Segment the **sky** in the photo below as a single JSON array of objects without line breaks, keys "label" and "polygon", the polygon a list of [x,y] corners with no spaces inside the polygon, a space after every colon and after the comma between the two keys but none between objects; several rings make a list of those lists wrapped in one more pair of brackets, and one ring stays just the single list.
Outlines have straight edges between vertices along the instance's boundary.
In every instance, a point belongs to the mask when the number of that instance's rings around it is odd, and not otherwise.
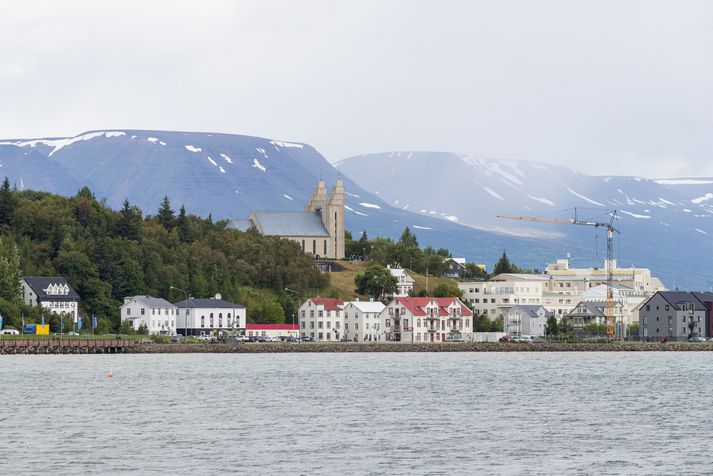
[{"label": "sky", "polygon": [[309,143],[333,162],[355,155],[388,151],[447,151],[492,158],[529,160],[564,165],[584,173],[637,175],[646,177],[713,176],[713,2],[707,1],[398,1],[394,0],[118,1],[0,1],[0,138],[73,136],[88,130],[128,128],[236,133]]}]

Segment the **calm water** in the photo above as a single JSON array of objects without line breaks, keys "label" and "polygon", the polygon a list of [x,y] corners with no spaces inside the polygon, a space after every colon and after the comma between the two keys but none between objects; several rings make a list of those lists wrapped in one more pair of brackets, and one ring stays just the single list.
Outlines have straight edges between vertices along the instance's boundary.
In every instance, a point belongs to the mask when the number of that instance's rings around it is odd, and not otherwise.
[{"label": "calm water", "polygon": [[225,471],[252,474],[416,474],[687,473],[713,472],[711,459],[713,424],[713,354],[705,353],[472,353],[440,354],[407,354],[123,355],[109,356],[0,356],[0,395],[3,407],[0,417],[0,474],[135,473],[211,474]]}]

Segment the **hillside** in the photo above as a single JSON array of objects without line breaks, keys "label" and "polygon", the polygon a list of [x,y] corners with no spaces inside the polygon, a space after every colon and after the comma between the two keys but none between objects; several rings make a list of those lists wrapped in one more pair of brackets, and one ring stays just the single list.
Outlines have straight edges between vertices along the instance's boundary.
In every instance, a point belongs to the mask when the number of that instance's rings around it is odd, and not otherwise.
[{"label": "hillside", "polygon": [[[355,288],[354,279],[358,274],[363,274],[367,267],[371,265],[371,262],[353,261],[345,261],[338,264],[345,269],[342,271],[329,273],[330,279],[330,290],[337,292],[333,297],[338,297],[344,300],[350,300],[356,297],[363,299],[369,299],[365,296],[357,296],[354,292]],[[415,279],[414,294],[418,294],[422,290],[432,290],[440,284],[448,284],[456,287],[456,281],[444,278],[429,276],[427,280],[426,276],[407,269],[408,274]]]},{"label": "hillside", "polygon": [[[713,283],[708,271],[713,262],[713,256],[708,252],[713,244],[713,178],[650,179],[622,176],[589,176],[559,166],[523,161],[490,159],[442,152],[391,152],[350,157],[334,165],[391,205],[414,211],[422,216],[439,217],[442,221],[459,223],[472,228],[514,236],[533,237],[542,246],[558,244],[560,257],[570,251],[577,266],[601,266],[606,249],[604,234],[587,227],[571,227],[497,218],[501,214],[569,219],[574,218],[576,206],[580,218],[609,221],[609,211],[617,210],[618,219],[615,224],[621,232],[615,239],[616,258],[621,266],[649,267],[669,286],[676,284],[687,288],[708,289]],[[543,268],[545,263],[521,248],[507,248],[508,254],[525,266]],[[383,173],[370,172],[378,168]]]}]

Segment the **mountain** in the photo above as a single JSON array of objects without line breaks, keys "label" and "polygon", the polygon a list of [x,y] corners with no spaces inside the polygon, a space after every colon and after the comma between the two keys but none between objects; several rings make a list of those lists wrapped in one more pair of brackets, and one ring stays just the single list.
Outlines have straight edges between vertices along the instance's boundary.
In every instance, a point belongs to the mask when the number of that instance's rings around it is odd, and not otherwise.
[{"label": "mountain", "polygon": [[[98,198],[105,198],[110,206],[118,209],[126,198],[148,214],[154,214],[166,194],[175,208],[185,205],[189,213],[221,219],[247,218],[251,210],[302,210],[321,175],[330,188],[340,173],[310,145],[264,138],[227,134],[136,130],[107,130],[87,132],[74,137],[0,140],[0,170],[19,188],[42,190],[68,196],[73,195],[84,185],[88,185]],[[500,234],[468,227],[426,214],[413,213],[401,206],[391,206],[378,195],[369,192],[348,176],[344,176],[347,208],[346,226],[357,238],[363,229],[371,236],[399,237],[407,225],[414,231],[422,245],[448,248],[457,256],[463,256],[472,261],[492,265],[505,248],[519,265],[542,267],[546,261],[562,256],[565,250],[560,243]],[[452,203],[444,196],[442,210]],[[576,243],[569,251],[584,251]]]},{"label": "mountain", "polygon": [[[574,218],[575,206],[579,217],[609,222],[612,209],[617,211],[616,225],[621,232],[614,241],[619,265],[650,267],[666,284],[708,290],[713,282],[709,269],[713,263],[710,251],[713,244],[713,178],[682,178],[650,180],[640,177],[583,175],[564,167],[526,161],[498,160],[441,152],[390,152],[351,157],[334,165],[368,190],[394,206],[426,216],[439,217],[442,221],[459,223],[474,229],[522,237],[537,238],[539,244],[557,242],[562,250],[573,251],[579,263],[600,264],[606,252],[604,231],[595,234],[592,228],[540,223],[497,218],[502,214],[569,219]],[[518,256],[513,255],[514,261],[529,263]]]}]

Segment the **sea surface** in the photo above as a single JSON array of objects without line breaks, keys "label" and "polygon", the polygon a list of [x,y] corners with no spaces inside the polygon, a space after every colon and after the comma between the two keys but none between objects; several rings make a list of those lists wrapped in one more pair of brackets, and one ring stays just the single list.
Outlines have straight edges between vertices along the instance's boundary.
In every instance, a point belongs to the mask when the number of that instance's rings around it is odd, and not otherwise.
[{"label": "sea surface", "polygon": [[0,474],[6,474],[284,474],[404,474],[692,474],[713,472],[713,353],[696,352],[590,353],[421,353],[239,354],[0,356]]}]

